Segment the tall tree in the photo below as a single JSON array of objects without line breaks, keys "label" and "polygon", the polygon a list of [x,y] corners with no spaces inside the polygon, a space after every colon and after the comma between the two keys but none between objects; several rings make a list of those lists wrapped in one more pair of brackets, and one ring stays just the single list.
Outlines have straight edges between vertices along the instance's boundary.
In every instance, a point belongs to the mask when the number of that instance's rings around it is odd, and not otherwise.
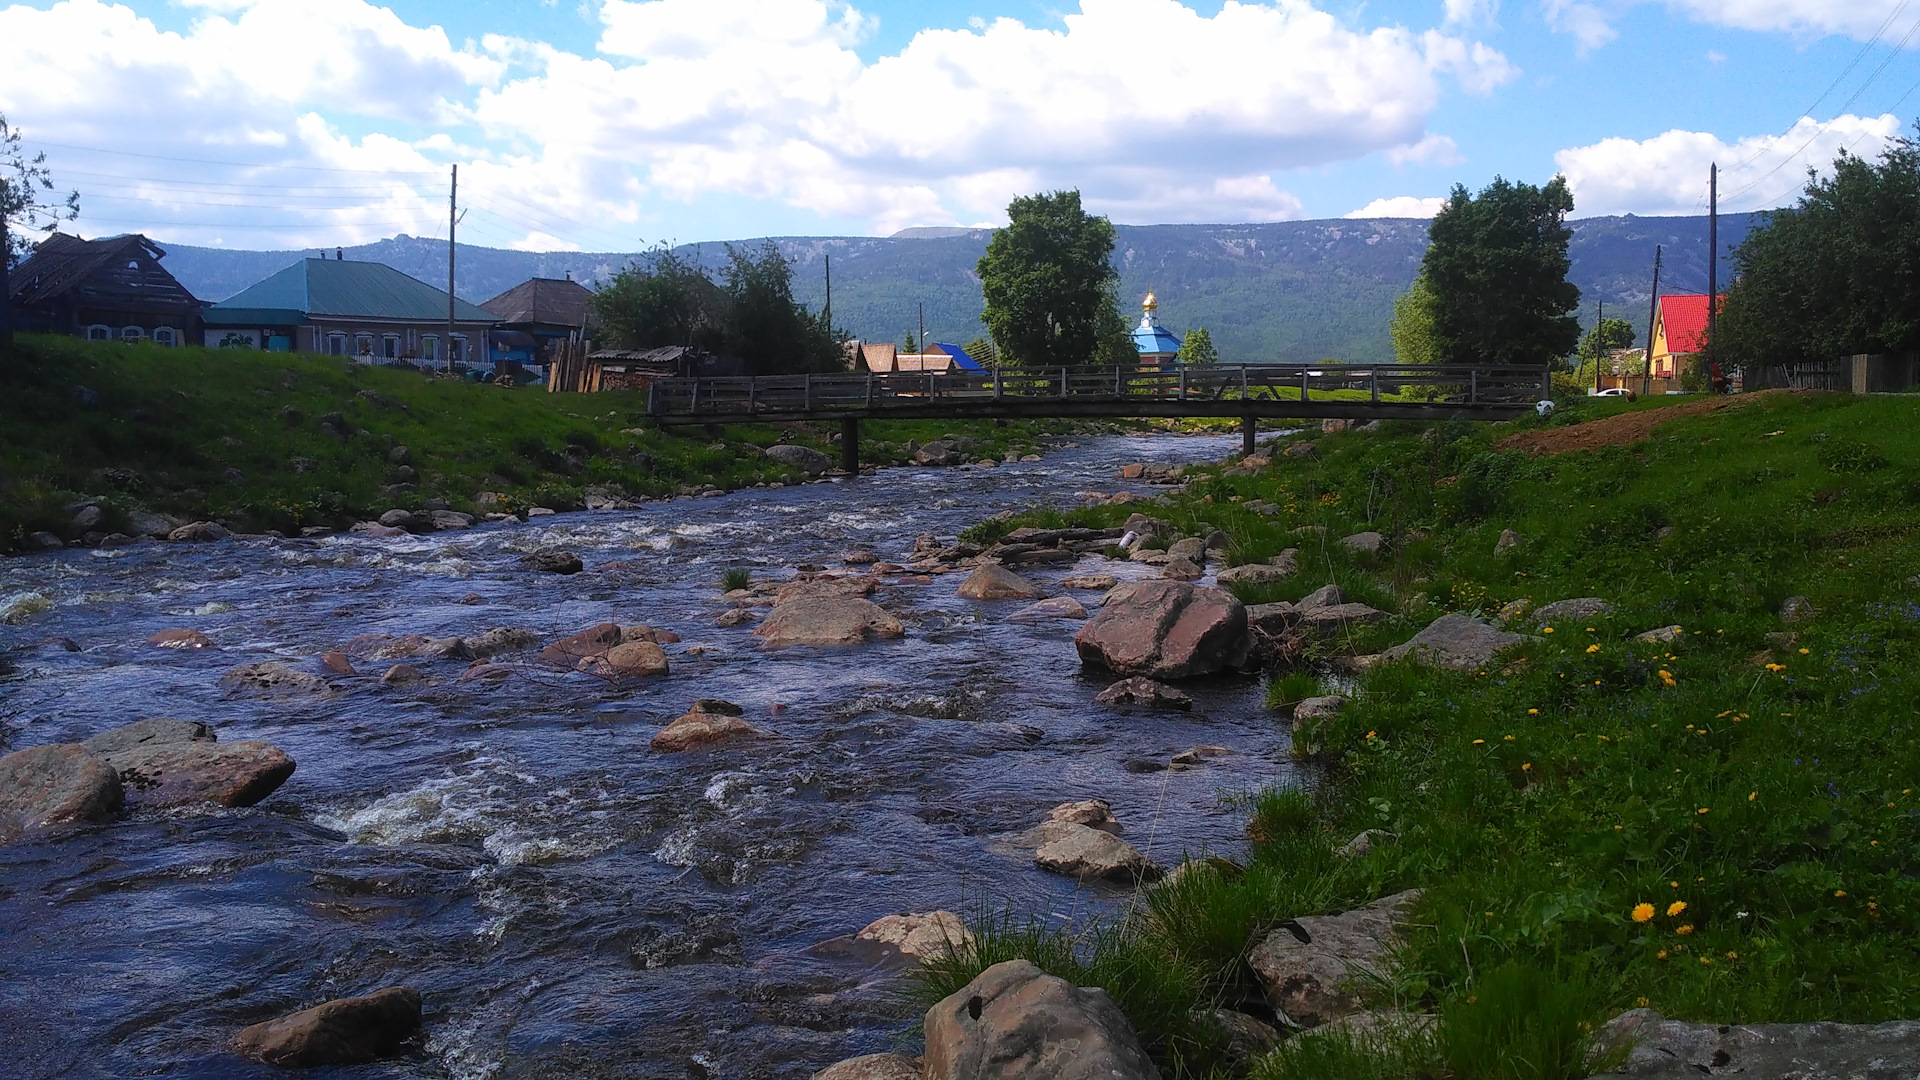
[{"label": "tall tree", "polygon": [[1609,352],[1631,347],[1635,336],[1634,328],[1628,320],[1619,318],[1604,318],[1582,337],[1577,356],[1583,361],[1596,359],[1603,360]]},{"label": "tall tree", "polygon": [[837,371],[848,366],[842,343],[844,336],[828,325],[824,313],[812,313],[793,298],[791,263],[770,240],[755,250],[728,247],[728,263],[723,275],[729,302],[728,351],[744,360],[749,375]]},{"label": "tall tree", "polygon": [[1204,326],[1192,328],[1183,338],[1181,346],[1176,355],[1176,362],[1186,366],[1201,367],[1218,365],[1219,356],[1208,331]]},{"label": "tall tree", "polygon": [[1497,178],[1475,197],[1458,184],[1430,227],[1430,243],[1421,268],[1433,295],[1435,332],[1443,359],[1453,363],[1544,364],[1572,353],[1578,340],[1578,289],[1568,281],[1570,231],[1564,222],[1574,203],[1564,177],[1556,177],[1543,187]]},{"label": "tall tree", "polygon": [[590,303],[603,336],[620,348],[645,349],[676,345],[693,346],[715,353],[725,348],[728,296],[695,264],[662,245],[648,252],[640,265],[625,267],[595,293]]},{"label": "tall tree", "polygon": [[29,157],[23,147],[20,131],[9,126],[4,114],[0,114],[0,346],[11,346],[13,339],[9,271],[30,253],[34,245],[26,234],[34,231],[53,232],[61,221],[73,221],[79,213],[79,195],[74,190],[61,200],[51,194],[55,188],[44,151]]},{"label": "tall tree", "polygon": [[991,369],[999,366],[999,359],[998,354],[991,341],[984,337],[977,337],[964,346],[964,350],[971,358],[984,367]]},{"label": "tall tree", "polygon": [[1398,362],[1407,365],[1428,365],[1442,363],[1445,351],[1438,335],[1435,296],[1424,271],[1415,277],[1407,292],[1396,300],[1390,327],[1390,336]]},{"label": "tall tree", "polygon": [[1902,136],[1891,141],[1874,163],[1842,150],[1827,178],[1810,173],[1808,184],[1795,206],[1773,212],[1732,254],[1735,275],[1718,318],[1716,352],[1722,361],[1748,365],[1788,365],[1861,353],[1887,353],[1920,350],[1920,142]]},{"label": "tall tree", "polygon": [[1019,366],[1062,366],[1116,360],[1115,323],[1123,336],[1127,325],[1116,304],[1117,274],[1110,264],[1116,234],[1109,220],[1085,213],[1078,190],[1018,197],[1008,207],[1009,225],[995,232],[977,266],[985,304],[983,317],[1003,363]]}]

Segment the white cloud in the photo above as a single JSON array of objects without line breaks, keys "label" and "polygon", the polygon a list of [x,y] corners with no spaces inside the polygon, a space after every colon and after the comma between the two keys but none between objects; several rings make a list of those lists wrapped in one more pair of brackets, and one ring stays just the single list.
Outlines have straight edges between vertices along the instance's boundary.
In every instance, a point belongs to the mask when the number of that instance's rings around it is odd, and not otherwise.
[{"label": "white cloud", "polygon": [[[1383,154],[1394,163],[1450,163],[1458,149],[1425,126],[1449,85],[1483,95],[1518,76],[1501,52],[1456,31],[1359,26],[1303,0],[1229,1],[1211,17],[1171,0],[1083,0],[1052,29],[1006,19],[916,34],[900,52],[867,63],[853,49],[873,32],[875,19],[841,0],[603,0],[597,52],[581,56],[538,42],[494,36],[457,48],[440,28],[414,26],[368,0],[180,0],[198,16],[186,32],[161,32],[130,8],[91,0],[59,0],[46,9],[0,8],[0,39],[11,43],[0,77],[0,111],[46,139],[155,155],[260,162],[261,169],[140,163],[74,154],[61,159],[79,180],[104,181],[83,215],[116,232],[134,217],[174,238],[228,237],[253,224],[264,243],[332,243],[444,228],[444,162],[460,161],[462,196],[517,243],[614,247],[688,203],[719,198],[772,202],[889,232],[904,225],[996,219],[1012,195],[1053,187],[1081,187],[1089,205],[1127,221],[1272,220],[1301,216],[1300,202],[1283,189],[1286,171]],[[184,175],[220,181],[236,206],[188,212],[185,194],[212,204],[208,189],[165,183]],[[1445,0],[1453,25],[1492,19],[1493,0]],[[277,171],[266,164],[395,172],[376,177]],[[176,195],[165,215],[125,201],[162,191]],[[1146,41],[1153,63],[1131,62]]]},{"label": "white cloud", "polygon": [[[1805,36],[1841,34],[1865,41],[1905,7],[1900,0],[1593,0],[1540,0],[1540,8],[1552,30],[1573,36],[1584,54],[1618,37],[1610,19],[1635,5],[1660,2],[1669,10],[1702,23],[1761,32],[1782,32]],[[1474,0],[1446,0],[1450,18],[1455,4],[1469,5]],[[1900,26],[1893,26],[1890,31],[1898,35]]]},{"label": "white cloud", "polygon": [[1580,217],[1628,213],[1655,215],[1692,214],[1705,212],[1709,166],[1717,162],[1721,168],[1719,183],[1722,211],[1765,209],[1789,204],[1804,187],[1808,166],[1825,171],[1843,147],[1872,159],[1900,129],[1900,120],[1890,114],[1872,118],[1845,115],[1823,124],[1804,117],[1787,134],[1750,137],[1729,145],[1712,134],[1675,129],[1643,141],[1614,137],[1591,145],[1558,151],[1554,160],[1570,183]]},{"label": "white cloud", "polygon": [[1499,0],[1444,0],[1445,21],[1450,25],[1460,26],[1493,25],[1499,9]]},{"label": "white cloud", "polygon": [[1367,205],[1343,216],[1352,219],[1403,218],[1428,219],[1434,217],[1445,205],[1447,200],[1443,197],[1428,197],[1399,196],[1375,199]]},{"label": "white cloud", "polygon": [[1583,0],[1542,0],[1542,10],[1550,26],[1555,32],[1567,34],[1575,38],[1580,52],[1583,56],[1616,38],[1617,34],[1600,8]]}]

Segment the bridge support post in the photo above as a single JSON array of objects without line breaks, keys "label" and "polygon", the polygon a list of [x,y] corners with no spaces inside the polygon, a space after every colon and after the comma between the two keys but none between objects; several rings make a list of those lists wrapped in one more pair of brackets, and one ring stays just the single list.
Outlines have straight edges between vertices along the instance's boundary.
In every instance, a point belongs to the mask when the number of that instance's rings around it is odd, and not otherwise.
[{"label": "bridge support post", "polygon": [[860,470],[859,451],[859,421],[853,417],[841,420],[841,468],[851,475],[857,476]]},{"label": "bridge support post", "polygon": [[1241,423],[1241,429],[1243,444],[1243,456],[1249,456],[1255,453],[1257,420],[1253,415],[1242,416]]}]

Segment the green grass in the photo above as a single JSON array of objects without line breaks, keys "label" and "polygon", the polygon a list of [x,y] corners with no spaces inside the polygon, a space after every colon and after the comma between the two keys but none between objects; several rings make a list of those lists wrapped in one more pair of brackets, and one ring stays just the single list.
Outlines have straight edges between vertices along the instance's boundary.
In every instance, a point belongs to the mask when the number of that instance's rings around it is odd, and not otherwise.
[{"label": "green grass", "polygon": [[[1426,890],[1416,927],[1382,999],[1439,1016],[1431,1041],[1374,1046],[1297,1041],[1258,1067],[1257,1076],[1568,1078],[1587,1072],[1586,1033],[1615,1013],[1644,1003],[1672,1017],[1715,1022],[1878,1021],[1920,1012],[1920,568],[1920,428],[1911,398],[1799,394],[1755,396],[1715,413],[1673,420],[1639,444],[1537,458],[1494,449],[1499,437],[1539,423],[1390,425],[1381,433],[1320,436],[1317,460],[1282,463],[1251,477],[1203,473],[1159,514],[1192,533],[1201,521],[1227,529],[1250,560],[1301,546],[1303,575],[1268,600],[1334,580],[1359,595],[1361,582],[1398,617],[1351,651],[1398,642],[1444,611],[1490,614],[1508,601],[1604,596],[1612,615],[1555,627],[1480,671],[1452,672],[1396,663],[1358,678],[1350,708],[1321,725],[1309,787],[1262,794],[1250,802],[1245,874],[1145,902],[1080,964],[1156,963],[1208,1001],[1258,1003],[1243,957],[1265,932],[1290,917],[1342,910],[1404,888]],[[1369,563],[1293,535],[1313,523],[1333,538],[1368,527],[1388,536],[1388,551]],[[1192,1075],[1211,1059],[1163,1040],[1154,1049],[1168,1072]],[[1395,834],[1361,859],[1339,859],[1333,849],[1369,827]],[[1583,402],[1550,425],[1671,402]],[[1813,620],[1789,629],[1776,612],[1796,594],[1813,600]],[[1678,644],[1640,644],[1637,633],[1673,623],[1685,628]],[[1100,525],[1140,508],[1099,507],[1063,519]],[[1298,674],[1282,673],[1270,691],[1276,701],[1305,691]],[[1167,1030],[1166,1019],[1127,1005],[1142,1030]],[[1257,498],[1284,508],[1272,519],[1240,508]],[[1517,550],[1493,554],[1504,527],[1524,538]]]},{"label": "green grass", "polygon": [[[189,519],[217,518],[243,531],[346,525],[396,506],[417,510],[436,498],[453,510],[523,512],[528,506],[579,509],[591,487],[617,497],[661,497],[708,484],[729,490],[764,482],[795,482],[801,475],[759,453],[786,432],[802,443],[828,450],[828,432],[802,424],[660,429],[647,426],[643,393],[550,394],[539,388],[509,389],[308,355],[128,344],[28,336],[0,363],[0,551],[18,548],[29,531],[43,530],[73,540],[67,504],[83,496],[105,500],[104,532],[125,527],[128,512],[145,508]],[[862,425],[862,461],[887,465],[907,460],[907,445],[958,431],[984,456],[1037,449],[1044,435],[1078,430],[1069,423],[872,422]],[[403,445],[405,461],[389,459]]]},{"label": "green grass", "polygon": [[723,592],[730,592],[749,588],[751,584],[750,572],[743,568],[730,568],[723,571],[720,581],[720,587]]}]

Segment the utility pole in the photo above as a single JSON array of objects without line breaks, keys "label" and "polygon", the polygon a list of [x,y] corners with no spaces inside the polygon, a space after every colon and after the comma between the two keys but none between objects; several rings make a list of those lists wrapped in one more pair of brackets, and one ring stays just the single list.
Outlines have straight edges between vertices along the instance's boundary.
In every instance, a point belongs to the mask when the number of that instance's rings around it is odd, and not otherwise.
[{"label": "utility pole", "polygon": [[449,233],[447,289],[448,297],[446,347],[446,366],[449,373],[453,370],[455,313],[454,289],[455,285],[455,230],[457,226],[457,163],[452,165],[449,201]]},{"label": "utility pole", "polygon": [[1654,331],[1657,318],[1662,250],[1661,245],[1656,245],[1656,257],[1654,267],[1645,351],[1645,372],[1643,384],[1643,390],[1650,393],[1652,373],[1652,347],[1654,343]]},{"label": "utility pole", "polygon": [[1594,387],[1596,394],[1602,389],[1601,364],[1601,352],[1604,341],[1602,330],[1604,323],[1604,298],[1597,300],[1598,307],[1595,327],[1593,333],[1595,365],[1596,364]]},{"label": "utility pole", "polygon": [[1718,255],[1717,232],[1717,162],[1710,165],[1709,270],[1708,311],[1707,318],[1709,375],[1714,371],[1717,360],[1717,337],[1715,332],[1717,313],[1717,261]]},{"label": "utility pole", "polygon": [[825,266],[825,286],[826,290],[823,314],[823,319],[830,334],[832,333],[831,304],[831,257],[829,253],[824,256]]},{"label": "utility pole", "polygon": [[[918,304],[918,335],[916,339],[916,348],[923,357],[927,353],[924,326],[924,302]],[[923,361],[921,370],[925,370]]]}]

